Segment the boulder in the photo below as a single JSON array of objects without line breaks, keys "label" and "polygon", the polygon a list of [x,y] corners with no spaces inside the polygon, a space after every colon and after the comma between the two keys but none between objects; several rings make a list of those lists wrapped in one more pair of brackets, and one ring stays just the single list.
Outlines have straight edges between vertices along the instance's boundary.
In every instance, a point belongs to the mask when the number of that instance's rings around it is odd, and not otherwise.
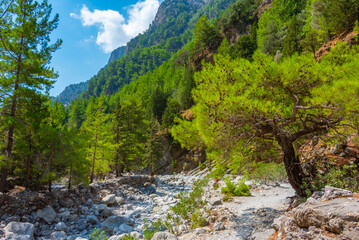
[{"label": "boulder", "polygon": [[225,226],[224,226],[223,222],[216,222],[213,227],[213,230],[216,231],[220,231],[225,230]]},{"label": "boulder", "polygon": [[158,232],[156,233],[155,233],[151,240],[178,240],[178,239],[174,234],[167,232]]},{"label": "boulder", "polygon": [[67,227],[65,223],[64,222],[60,222],[56,224],[55,229],[57,231],[66,231]]},{"label": "boulder", "polygon": [[104,211],[107,207],[107,205],[105,204],[98,204],[100,205],[95,205],[95,210],[99,212],[100,212]]},{"label": "boulder", "polygon": [[222,199],[219,197],[213,197],[215,198],[211,198],[209,201],[209,203],[213,206],[217,206],[222,204]]},{"label": "boulder", "polygon": [[116,196],[114,194],[110,194],[110,195],[105,196],[102,200],[105,204],[109,206],[114,204],[116,201]]},{"label": "boulder", "polygon": [[53,232],[51,235],[51,240],[65,240],[67,239],[67,235],[66,233],[62,231],[57,231],[59,232]]},{"label": "boulder", "polygon": [[123,224],[133,225],[133,221],[125,217],[119,216],[111,216],[105,220],[102,225],[102,230],[110,234],[113,234],[114,229],[119,227]]},{"label": "boulder", "polygon": [[350,197],[354,195],[351,191],[342,189],[329,186],[325,186],[324,193],[322,200],[328,200],[340,197]]},{"label": "boulder", "polygon": [[126,224],[121,224],[118,228],[119,232],[124,233],[129,233],[133,231],[133,227],[130,226]]},{"label": "boulder", "polygon": [[34,233],[35,229],[33,224],[27,223],[14,222],[10,222],[5,228],[5,239],[8,240],[33,240],[34,238]]},{"label": "boulder", "polygon": [[50,206],[46,206],[45,208],[41,209],[38,210],[36,214],[38,218],[42,219],[46,222],[48,223],[52,223],[55,219],[57,215],[53,208]]},{"label": "boulder", "polygon": [[359,202],[357,198],[336,198],[328,200],[326,199],[343,194],[348,194],[348,192],[330,188],[330,190],[326,193],[334,193],[325,195],[316,202],[307,202],[299,206],[278,219],[275,220],[273,226],[278,233],[278,239],[290,239],[295,236],[299,236],[304,239],[322,239],[323,236],[328,235],[332,235],[334,239],[356,239],[351,236],[359,236],[359,230],[357,226],[359,219]]}]

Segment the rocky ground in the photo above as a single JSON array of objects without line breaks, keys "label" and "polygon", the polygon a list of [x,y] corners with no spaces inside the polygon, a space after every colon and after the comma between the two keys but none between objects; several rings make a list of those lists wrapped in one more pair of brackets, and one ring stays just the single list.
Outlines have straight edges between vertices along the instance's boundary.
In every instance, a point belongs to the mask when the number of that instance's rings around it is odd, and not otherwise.
[{"label": "rocky ground", "polygon": [[[80,240],[87,239],[94,228],[102,229],[109,235],[111,240],[121,239],[126,233],[131,233],[143,239],[144,219],[153,222],[159,219],[164,220],[172,207],[179,201],[178,196],[182,190],[191,191],[194,181],[200,179],[205,175],[206,171],[197,171],[190,174],[165,175],[152,178],[145,176],[136,176],[116,178],[94,183],[89,186],[68,191],[60,187],[51,193],[41,193],[28,191],[19,187],[7,194],[0,196],[0,239],[49,239],[59,239]],[[287,184],[261,185],[247,182],[251,187],[252,197],[234,197],[232,201],[223,202],[220,188],[226,184],[220,180],[218,189],[214,190],[213,186],[214,180],[211,180],[206,188],[203,200],[207,201],[207,212],[203,211],[208,221],[208,226],[190,230],[189,225],[183,224],[173,229],[177,236],[166,233],[159,233],[152,239],[160,239],[164,237],[183,240],[188,239],[268,239],[274,232],[272,225],[275,218],[284,214],[284,210],[288,207],[289,197],[294,195],[293,189]],[[241,177],[237,177],[234,181],[239,181]]]}]

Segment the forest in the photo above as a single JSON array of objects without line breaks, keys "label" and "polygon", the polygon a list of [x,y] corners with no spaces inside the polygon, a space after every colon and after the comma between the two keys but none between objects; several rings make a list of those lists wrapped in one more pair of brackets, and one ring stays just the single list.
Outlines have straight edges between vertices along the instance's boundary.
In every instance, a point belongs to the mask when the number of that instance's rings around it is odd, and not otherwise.
[{"label": "forest", "polygon": [[[251,174],[260,164],[283,163],[290,183],[300,197],[313,191],[313,178],[303,173],[297,150],[306,140],[318,137],[334,142],[358,133],[359,93],[359,0],[274,0],[269,6],[259,0],[211,1],[199,10],[193,11],[183,4],[178,3],[178,8],[183,12],[159,26],[154,26],[130,42],[130,52],[101,69],[88,83],[88,88],[66,107],[49,96],[49,91],[57,77],[56,69],[50,68],[51,56],[61,45],[62,40],[50,41],[50,35],[59,23],[59,16],[51,17],[51,4],[30,0],[0,0],[0,167],[1,171],[0,192],[7,191],[16,184],[32,189],[51,188],[52,182],[63,180],[69,188],[81,184],[88,184],[111,173],[117,176],[128,170],[142,170],[151,175],[163,170],[164,158],[169,160],[174,170],[179,162],[171,155],[175,150],[185,152],[198,151],[207,158],[199,163],[214,169],[219,176],[229,169],[233,172]],[[340,36],[353,36],[350,43],[339,41],[324,54],[318,55],[318,50],[326,43],[335,40]]]}]

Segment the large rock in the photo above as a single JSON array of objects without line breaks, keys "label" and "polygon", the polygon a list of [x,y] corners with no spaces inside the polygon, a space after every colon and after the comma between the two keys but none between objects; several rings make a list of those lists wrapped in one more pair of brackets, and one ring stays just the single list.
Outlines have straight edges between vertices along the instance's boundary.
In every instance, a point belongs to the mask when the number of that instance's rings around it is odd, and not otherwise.
[{"label": "large rock", "polygon": [[329,186],[325,186],[324,193],[324,197],[323,195],[322,200],[328,200],[340,197],[349,197],[353,196],[353,193],[351,191],[342,189]]},{"label": "large rock", "polygon": [[66,231],[67,227],[65,223],[64,222],[60,222],[56,224],[55,229],[57,231]]},{"label": "large rock", "polygon": [[113,216],[108,218],[107,218],[103,224],[102,225],[102,230],[110,234],[113,234],[115,228],[117,228],[121,226],[119,225],[125,224],[129,225],[133,225],[133,221],[125,217],[119,216]]},{"label": "large rock", "polygon": [[38,218],[42,219],[46,222],[48,223],[52,223],[55,219],[57,215],[53,208],[50,206],[46,206],[45,208],[41,209],[38,210],[36,214]]},{"label": "large rock", "polygon": [[213,197],[215,198],[211,198],[209,201],[209,203],[213,206],[217,206],[222,204],[222,199],[219,197]]},{"label": "large rock", "polygon": [[51,235],[51,240],[66,240],[67,238],[67,236],[65,232],[61,231],[57,232],[53,232]]},{"label": "large rock", "polygon": [[5,239],[8,240],[33,240],[34,238],[34,229],[35,231],[34,225],[29,223],[11,222],[5,228]]},{"label": "large rock", "polygon": [[116,201],[116,196],[114,194],[110,194],[110,195],[105,196],[102,200],[105,204],[109,206],[109,205],[113,205]]},{"label": "large rock", "polygon": [[178,240],[178,239],[174,234],[167,232],[158,232],[156,233],[155,233],[151,240]]},{"label": "large rock", "polygon": [[343,194],[349,194],[345,190],[341,191],[331,188],[323,197],[314,202],[307,202],[299,206],[279,219],[275,220],[273,226],[278,233],[278,239],[329,239],[324,237],[328,235],[333,236],[333,239],[359,239],[359,202],[357,198],[338,198],[327,200],[329,198]]}]

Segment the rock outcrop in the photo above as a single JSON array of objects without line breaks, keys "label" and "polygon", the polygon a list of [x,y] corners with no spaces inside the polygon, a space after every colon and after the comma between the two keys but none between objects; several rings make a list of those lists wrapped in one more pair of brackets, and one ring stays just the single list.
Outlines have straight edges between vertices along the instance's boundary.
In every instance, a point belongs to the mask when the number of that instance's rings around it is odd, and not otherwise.
[{"label": "rock outcrop", "polygon": [[327,186],[321,194],[316,194],[305,202],[283,216],[275,220],[273,227],[276,231],[277,239],[291,239],[295,240],[308,239],[336,239],[340,240],[353,239],[359,239],[359,197],[349,191]]}]

